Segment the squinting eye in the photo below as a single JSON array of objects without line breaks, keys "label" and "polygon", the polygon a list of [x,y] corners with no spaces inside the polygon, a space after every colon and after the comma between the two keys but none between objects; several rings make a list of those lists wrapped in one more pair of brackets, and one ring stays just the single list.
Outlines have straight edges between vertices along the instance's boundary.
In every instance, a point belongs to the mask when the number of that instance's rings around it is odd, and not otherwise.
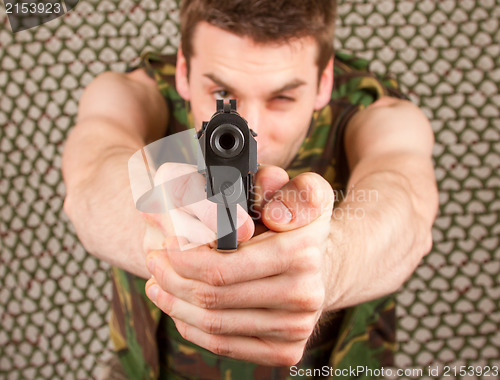
[{"label": "squinting eye", "polygon": [[273,99],[279,101],[284,102],[291,102],[295,101],[295,99],[290,97],[284,96],[278,96]]},{"label": "squinting eye", "polygon": [[224,90],[218,90],[220,91],[216,91],[212,94],[214,94],[216,99],[228,99],[232,96],[231,95],[228,91]]}]

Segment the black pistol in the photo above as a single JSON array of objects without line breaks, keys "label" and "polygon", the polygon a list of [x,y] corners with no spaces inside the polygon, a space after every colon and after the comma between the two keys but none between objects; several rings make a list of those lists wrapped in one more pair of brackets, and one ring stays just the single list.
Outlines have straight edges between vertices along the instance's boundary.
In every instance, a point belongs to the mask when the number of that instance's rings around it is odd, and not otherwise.
[{"label": "black pistol", "polygon": [[216,101],[217,110],[208,122],[203,122],[202,128],[197,134],[201,150],[198,159],[198,171],[205,175],[207,199],[217,204],[217,250],[222,251],[235,251],[237,247],[237,225],[236,212],[238,203],[250,214],[252,210],[254,176],[257,171],[257,150],[256,133],[249,128],[247,122],[236,112],[236,100],[232,99],[227,102],[220,100]]}]

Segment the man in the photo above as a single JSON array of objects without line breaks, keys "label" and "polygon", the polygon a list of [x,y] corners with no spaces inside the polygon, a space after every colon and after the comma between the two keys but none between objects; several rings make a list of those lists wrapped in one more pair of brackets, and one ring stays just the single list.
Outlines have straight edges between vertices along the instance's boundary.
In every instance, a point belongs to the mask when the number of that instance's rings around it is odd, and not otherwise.
[{"label": "man", "polygon": [[[104,73],[88,86],[81,98],[77,125],[68,139],[63,160],[63,172],[67,187],[65,207],[87,251],[115,265],[112,337],[129,378],[283,378],[300,368],[346,369],[357,365],[375,368],[389,364],[394,343],[394,304],[392,294],[410,275],[431,246],[431,226],[437,211],[437,194],[431,159],[433,136],[430,124],[422,112],[408,101],[386,96],[399,94],[388,82],[382,82],[362,70],[362,63],[337,54],[335,64],[332,49],[335,1],[228,1],[196,0],[182,2],[181,16],[182,41],[174,68],[168,57],[146,54],[140,68],[127,74]],[[236,98],[239,112],[258,135],[258,160],[262,165],[255,179],[265,233],[253,235],[258,228],[247,215],[239,215],[238,252],[224,255],[206,245],[183,251],[159,219],[145,218],[133,207],[126,162],[136,150],[158,139],[191,126],[197,129],[213,114],[217,98]],[[208,227],[211,214],[200,208],[191,211]],[[184,101],[189,102],[192,113],[185,111]],[[339,193],[342,202],[332,208]],[[374,378],[363,373],[356,378]],[[196,193],[204,189],[186,188]]]}]

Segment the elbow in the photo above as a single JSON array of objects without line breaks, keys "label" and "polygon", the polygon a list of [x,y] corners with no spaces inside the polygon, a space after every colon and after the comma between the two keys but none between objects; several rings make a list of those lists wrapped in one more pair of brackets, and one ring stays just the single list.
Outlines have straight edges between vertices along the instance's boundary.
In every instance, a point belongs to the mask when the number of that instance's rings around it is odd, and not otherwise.
[{"label": "elbow", "polygon": [[80,203],[82,198],[82,189],[84,185],[88,180],[91,173],[89,170],[91,166],[84,158],[85,157],[82,146],[82,131],[79,127],[75,126],[69,135],[65,143],[62,156],[61,169],[62,176],[65,187],[65,196],[63,204],[63,210],[72,222],[75,224],[77,203]]},{"label": "elbow", "polygon": [[422,258],[426,256],[432,251],[433,243],[432,233],[432,229],[430,229],[424,233],[422,239],[422,243],[420,249],[420,257]]},{"label": "elbow", "polygon": [[432,228],[437,217],[439,210],[439,195],[436,180],[434,179],[428,193],[429,203],[429,208],[427,213],[424,217],[424,234],[423,257],[430,253],[433,245]]},{"label": "elbow", "polygon": [[67,190],[66,193],[63,203],[63,210],[64,212],[72,223],[74,226],[75,224],[76,218],[75,213],[76,213],[74,205],[72,193],[69,193]]},{"label": "elbow", "polygon": [[[76,176],[79,172],[78,167],[78,154],[77,150],[78,144],[74,141],[78,132],[74,127],[68,137],[65,143],[63,152],[62,156],[61,169],[62,175],[66,190],[66,199],[68,198],[68,194],[72,192],[75,186]],[[66,212],[67,206],[63,206]]]},{"label": "elbow", "polygon": [[73,187],[72,172],[71,170],[73,158],[69,148],[71,142],[73,131],[71,131],[69,136],[65,144],[62,156],[61,171],[63,180],[65,187],[65,196],[63,204],[63,209],[67,216],[72,220],[71,213],[71,201],[70,195],[73,191]]},{"label": "elbow", "polygon": [[[416,247],[416,256],[418,256],[420,260],[426,256],[432,251],[433,243],[432,229],[438,210],[438,200],[437,191],[436,189],[435,196],[436,199],[431,201],[427,215],[419,215],[420,223],[420,228],[416,230],[415,242],[417,242]],[[432,197],[434,198],[434,194]]]},{"label": "elbow", "polygon": [[412,200],[411,205],[411,218],[416,221],[414,231],[414,235],[415,248],[417,249],[416,256],[421,259],[430,253],[433,245],[432,230],[435,221],[439,211],[439,196],[437,184],[431,160],[427,159],[425,164],[420,165],[425,171],[423,175],[419,178],[418,184],[414,183],[411,195]]}]

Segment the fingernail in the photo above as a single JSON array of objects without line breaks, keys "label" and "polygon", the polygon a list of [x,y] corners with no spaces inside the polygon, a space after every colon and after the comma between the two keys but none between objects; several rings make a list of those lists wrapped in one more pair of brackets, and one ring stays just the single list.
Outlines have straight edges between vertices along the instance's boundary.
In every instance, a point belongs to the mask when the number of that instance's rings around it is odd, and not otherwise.
[{"label": "fingernail", "polygon": [[273,200],[273,201],[269,203],[266,207],[266,214],[274,221],[281,224],[285,224],[289,223],[292,219],[292,215],[290,211],[281,201],[277,200]]},{"label": "fingernail", "polygon": [[149,287],[147,291],[147,294],[151,301],[155,303],[157,302],[157,300],[159,289],[158,285],[153,285]]}]

